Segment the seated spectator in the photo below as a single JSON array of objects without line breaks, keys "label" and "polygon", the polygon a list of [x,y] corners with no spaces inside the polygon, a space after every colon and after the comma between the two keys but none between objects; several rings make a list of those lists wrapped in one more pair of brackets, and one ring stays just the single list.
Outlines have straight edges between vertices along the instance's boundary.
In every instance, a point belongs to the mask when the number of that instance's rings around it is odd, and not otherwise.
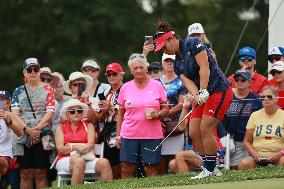
[{"label": "seated spectator", "polygon": [[266,163],[278,165],[284,165],[284,115],[284,111],[278,108],[277,103],[277,92],[274,87],[270,86],[266,86],[262,91],[261,96],[263,108],[251,114],[247,125],[246,132],[244,140],[245,149],[251,154],[240,161],[239,169],[248,169],[255,168],[259,164]]},{"label": "seated spectator", "polygon": [[[239,63],[241,67],[242,68],[248,70],[251,74],[252,79],[251,86],[251,91],[255,93],[259,94],[266,85],[268,85],[268,79],[255,71],[256,57],[256,53],[254,49],[250,47],[244,47],[239,50],[239,54],[238,59],[239,57]],[[234,88],[235,88],[234,74],[232,74],[228,79],[231,83],[231,87]]]},{"label": "seated spectator", "polygon": [[[113,178],[111,168],[108,160],[104,158],[96,158],[93,160],[87,160],[83,159],[82,155],[92,151],[94,149],[95,135],[94,126],[90,123],[85,122],[81,120],[87,115],[88,110],[88,106],[76,99],[71,99],[65,103],[60,111],[60,115],[68,122],[63,123],[58,128],[56,132],[56,146],[59,154],[58,161],[55,168],[59,171],[71,172],[72,176],[71,181],[71,185],[82,184],[84,179],[84,174],[85,170],[93,170],[96,172],[101,174],[101,180],[110,180]],[[78,152],[73,155],[69,154],[74,151]],[[87,145],[80,145],[77,143],[83,143]]]},{"label": "seated spectator", "polygon": [[[284,48],[280,47],[273,47],[269,50],[268,57],[268,61],[273,65],[275,62],[280,61],[284,62]],[[271,85],[277,88],[278,87],[278,83],[276,82],[274,78],[273,77],[270,81],[269,79],[269,85]]]},{"label": "seated spectator", "polygon": [[149,76],[153,79],[157,79],[161,77],[163,73],[163,69],[162,65],[158,62],[153,62],[149,64],[148,68],[148,72]]},{"label": "seated spectator", "polygon": [[284,109],[284,61],[278,61],[273,64],[269,73],[273,76],[273,80],[277,85],[278,97],[279,97],[278,101],[278,105],[283,111]]},{"label": "seated spectator", "polygon": [[246,130],[246,126],[250,116],[252,113],[262,108],[262,106],[259,95],[251,92],[251,74],[248,70],[240,69],[234,73],[234,79],[236,87],[233,91],[234,95],[233,97],[233,101],[230,106],[230,107],[225,115],[223,123],[228,132],[230,133],[234,140],[235,149],[234,153],[230,155],[230,163],[231,169],[237,169],[239,164],[241,160],[249,154],[245,151],[243,142]]},{"label": "seated spectator", "polygon": [[132,178],[138,159],[140,155],[145,168],[146,174],[148,176],[154,176],[158,175],[158,171],[161,153],[161,148],[159,148],[155,151],[146,150],[145,148],[153,149],[161,143],[163,136],[162,128],[160,118],[166,117],[168,113],[168,108],[165,104],[167,100],[164,88],[160,82],[150,78],[147,73],[147,61],[144,55],[140,54],[132,54],[129,59],[128,64],[129,68],[134,79],[122,85],[118,98],[118,101],[121,107],[118,109],[116,135],[116,145],[120,150],[121,172],[121,176],[123,179]]}]

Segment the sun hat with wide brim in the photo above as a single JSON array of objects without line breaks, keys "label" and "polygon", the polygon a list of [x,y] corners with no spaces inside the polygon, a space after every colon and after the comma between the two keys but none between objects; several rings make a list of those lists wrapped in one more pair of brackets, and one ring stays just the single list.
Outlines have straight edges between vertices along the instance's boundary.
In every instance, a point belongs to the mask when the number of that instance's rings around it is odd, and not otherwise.
[{"label": "sun hat with wide brim", "polygon": [[74,81],[75,80],[80,79],[80,78],[85,80],[86,82],[86,90],[90,90],[93,84],[93,78],[89,76],[84,74],[81,72],[74,72],[70,74],[69,78],[70,79],[64,82],[63,83],[63,87],[65,92],[69,94],[72,94],[72,90],[71,92],[69,85],[70,87],[70,82]]},{"label": "sun hat with wide brim", "polygon": [[62,119],[67,120],[67,116],[66,114],[69,108],[72,107],[76,106],[80,106],[83,111],[83,118],[87,117],[88,110],[88,106],[84,103],[83,103],[77,99],[71,99],[69,100],[63,104],[63,105],[60,111],[60,117],[61,115]]}]

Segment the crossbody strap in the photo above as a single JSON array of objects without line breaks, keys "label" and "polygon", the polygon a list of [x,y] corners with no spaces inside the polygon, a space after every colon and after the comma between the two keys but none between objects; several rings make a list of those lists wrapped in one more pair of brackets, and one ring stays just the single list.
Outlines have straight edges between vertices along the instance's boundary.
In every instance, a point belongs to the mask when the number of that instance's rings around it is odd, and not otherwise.
[{"label": "crossbody strap", "polygon": [[31,100],[29,95],[25,84],[24,85],[24,89],[27,96],[28,102],[32,111],[34,119],[36,119],[35,111],[34,110],[32,105]]}]

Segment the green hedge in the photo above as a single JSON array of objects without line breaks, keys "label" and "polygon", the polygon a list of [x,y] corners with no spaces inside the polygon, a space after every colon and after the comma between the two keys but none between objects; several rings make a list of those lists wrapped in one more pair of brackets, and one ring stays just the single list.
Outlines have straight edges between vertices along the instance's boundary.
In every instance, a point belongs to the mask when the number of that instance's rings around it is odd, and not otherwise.
[{"label": "green hedge", "polygon": [[155,177],[149,177],[141,179],[117,180],[112,181],[110,182],[106,182],[98,181],[93,184],[89,184],[74,186],[73,187],[69,186],[61,187],[62,188],[74,188],[79,189],[100,188],[104,189],[123,188],[130,188],[153,187],[162,187],[167,186],[186,185],[205,184],[212,183],[229,182],[250,180],[261,179],[280,178],[284,178],[284,167],[269,166],[264,168],[259,168],[251,170],[238,171],[230,170],[222,170],[223,175],[220,177],[210,177],[199,180],[191,180],[190,177],[194,174],[198,174],[196,173],[182,174],[170,175]]}]

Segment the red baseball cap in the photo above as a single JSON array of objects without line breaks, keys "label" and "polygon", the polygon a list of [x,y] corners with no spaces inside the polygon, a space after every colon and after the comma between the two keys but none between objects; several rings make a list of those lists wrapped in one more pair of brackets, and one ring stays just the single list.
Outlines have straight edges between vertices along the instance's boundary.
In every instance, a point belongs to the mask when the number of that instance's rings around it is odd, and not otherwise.
[{"label": "red baseball cap", "polygon": [[156,52],[163,48],[168,38],[169,38],[175,35],[175,32],[174,31],[170,31],[170,32],[165,33],[161,35],[154,40],[155,45],[155,49],[154,51]]},{"label": "red baseball cap", "polygon": [[124,74],[122,66],[118,63],[110,63],[112,64],[108,64],[106,68],[106,72],[112,71],[113,72],[121,74]]}]

